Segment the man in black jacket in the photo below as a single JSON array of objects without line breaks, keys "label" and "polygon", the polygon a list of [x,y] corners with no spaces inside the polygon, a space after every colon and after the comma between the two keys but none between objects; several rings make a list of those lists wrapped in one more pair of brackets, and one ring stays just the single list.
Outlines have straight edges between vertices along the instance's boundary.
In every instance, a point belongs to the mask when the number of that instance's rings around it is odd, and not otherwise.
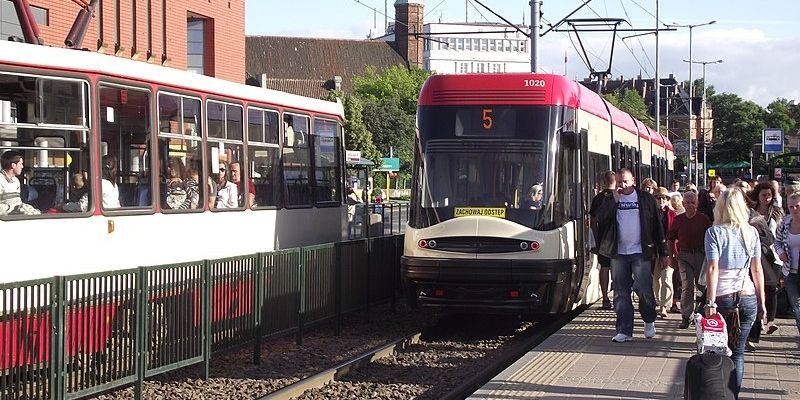
[{"label": "man in black jacket", "polygon": [[602,237],[598,238],[598,253],[611,259],[614,295],[613,307],[617,316],[616,327],[616,335],[611,339],[615,342],[626,342],[632,340],[633,332],[633,306],[631,298],[631,291],[635,281],[639,294],[639,312],[645,323],[644,335],[647,339],[654,337],[656,332],[654,324],[656,317],[656,311],[652,280],[652,268],[655,257],[662,257],[664,263],[668,254],[661,221],[658,217],[658,208],[655,198],[650,194],[636,188],[635,179],[630,170],[623,168],[618,171],[616,191],[613,196],[605,197],[596,211],[598,225],[612,227],[616,229],[607,229]]},{"label": "man in black jacket", "polygon": [[[599,245],[599,239],[605,235],[609,227],[608,225],[602,226],[598,225],[597,215],[600,206],[607,197],[613,198],[616,189],[616,173],[613,171],[608,171],[603,174],[603,179],[604,189],[595,195],[592,200],[589,213],[591,218],[591,227],[593,235]],[[597,244],[591,251],[597,254],[598,262],[600,267],[599,274],[599,280],[602,298],[602,308],[611,310],[611,303],[608,295],[611,267],[611,259],[597,252]]]}]

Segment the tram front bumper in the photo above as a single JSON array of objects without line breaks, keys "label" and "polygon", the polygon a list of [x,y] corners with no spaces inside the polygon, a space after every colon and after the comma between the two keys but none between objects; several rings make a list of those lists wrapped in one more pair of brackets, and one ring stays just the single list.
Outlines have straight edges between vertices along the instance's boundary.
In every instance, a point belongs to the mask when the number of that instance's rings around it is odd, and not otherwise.
[{"label": "tram front bumper", "polygon": [[451,310],[490,311],[523,311],[537,313],[555,313],[567,311],[571,307],[573,282],[576,268],[575,260],[488,260],[403,257],[401,263],[403,283],[407,293],[418,305]]}]

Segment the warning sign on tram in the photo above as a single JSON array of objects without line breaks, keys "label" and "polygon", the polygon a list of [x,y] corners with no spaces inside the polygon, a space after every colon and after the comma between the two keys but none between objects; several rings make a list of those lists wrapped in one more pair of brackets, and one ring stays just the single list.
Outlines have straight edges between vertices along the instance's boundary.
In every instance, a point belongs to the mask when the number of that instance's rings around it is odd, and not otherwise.
[{"label": "warning sign on tram", "polygon": [[505,218],[506,212],[506,208],[488,208],[466,207],[455,207],[455,217],[478,216],[482,216],[500,218]]}]

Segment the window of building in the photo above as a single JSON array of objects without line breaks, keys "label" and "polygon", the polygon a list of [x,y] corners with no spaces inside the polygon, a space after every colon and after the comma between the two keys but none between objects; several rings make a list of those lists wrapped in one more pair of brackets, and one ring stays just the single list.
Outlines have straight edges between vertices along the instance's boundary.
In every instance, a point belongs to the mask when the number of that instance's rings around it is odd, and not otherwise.
[{"label": "window of building", "polygon": [[317,205],[328,204],[341,204],[341,188],[339,182],[341,181],[340,170],[340,126],[336,121],[314,118],[314,134],[312,137],[314,144],[314,152],[315,200]]},{"label": "window of building", "polygon": [[528,50],[527,49],[528,42],[526,40],[522,40],[520,44],[520,51],[524,53],[527,53]]},{"label": "window of building", "polygon": [[151,185],[150,160],[152,153],[150,133],[150,111],[151,97],[149,91],[137,88],[105,84],[101,84],[99,91],[101,146],[101,179],[102,207],[105,211],[130,208],[150,208],[153,203],[154,191]]},{"label": "window of building", "polygon": [[205,206],[204,197],[205,185],[201,185],[203,173],[203,154],[201,144],[202,130],[201,103],[200,99],[166,93],[159,93],[158,99],[159,123],[159,159],[158,164],[159,176],[164,180],[160,182],[161,194],[161,207],[165,212],[174,211],[202,210]]},{"label": "window of building", "polygon": [[464,39],[462,38],[457,38],[456,41],[456,49],[459,50],[464,50]]},{"label": "window of building", "polygon": [[0,219],[17,219],[41,217],[59,212],[70,213],[82,213],[90,210],[92,201],[91,191],[89,131],[89,87],[87,82],[73,79],[50,78],[27,75],[0,73],[0,87],[4,88],[0,93],[0,154],[18,156],[24,166],[18,178],[20,185],[19,196],[0,200]]},{"label": "window of building", "polygon": [[519,52],[519,47],[520,41],[518,40],[511,40],[512,50],[514,52]]},{"label": "window of building", "polygon": [[511,40],[505,39],[507,40],[503,40],[505,46],[504,47],[504,51],[509,52],[511,51]]},{"label": "window of building", "polygon": [[205,19],[193,17],[187,17],[187,71],[202,74],[206,74],[204,61],[205,55]]},{"label": "window of building", "polygon": [[310,130],[310,117],[296,114],[284,113],[283,117],[284,129],[283,158],[283,167],[285,187],[285,202],[287,207],[312,206],[312,193],[310,180],[311,174],[310,149],[308,141],[308,137]]},{"label": "window of building", "polygon": [[212,194],[216,189],[216,196],[213,200],[209,195],[209,207],[219,210],[244,207],[244,201],[239,195],[238,188],[231,173],[231,164],[240,164],[244,162],[243,145],[243,109],[240,105],[208,100],[206,104],[206,111],[208,132],[207,157],[209,176],[213,181],[208,184],[212,186]]},{"label": "window of building", "polygon": [[468,73],[469,71],[469,67],[468,63],[464,62],[465,63],[461,63],[460,66],[459,73],[464,74]]},{"label": "window of building", "polygon": [[248,179],[252,184],[255,194],[251,207],[279,207],[282,189],[280,182],[280,156],[278,111],[248,107]]},{"label": "window of building", "polygon": [[[0,40],[7,41],[9,37],[16,37],[22,39],[24,36],[12,1],[4,0],[0,0]],[[31,5],[30,9],[32,12],[34,19],[39,26],[49,26],[49,10],[47,9]]]},{"label": "window of building", "polygon": [[501,69],[501,67],[499,63],[494,63],[492,66],[492,72],[495,73],[499,73]]},{"label": "window of building", "polygon": [[467,38],[468,39],[463,39],[465,43],[465,50],[472,50],[472,42],[471,40]]},{"label": "window of building", "polygon": [[485,64],[483,63],[479,63],[475,66],[477,67],[477,71],[475,72],[482,73],[486,72],[485,69]]},{"label": "window of building", "polygon": [[489,47],[489,51],[493,52],[496,51],[496,41],[492,39],[491,38],[488,42]]},{"label": "window of building", "polygon": [[472,49],[475,51],[479,51],[480,49],[480,43],[479,39],[475,38],[473,38],[472,40],[471,38],[472,45]]},{"label": "window of building", "polygon": [[448,43],[448,50],[456,50],[457,46],[457,42],[455,38],[449,38],[447,39]]}]

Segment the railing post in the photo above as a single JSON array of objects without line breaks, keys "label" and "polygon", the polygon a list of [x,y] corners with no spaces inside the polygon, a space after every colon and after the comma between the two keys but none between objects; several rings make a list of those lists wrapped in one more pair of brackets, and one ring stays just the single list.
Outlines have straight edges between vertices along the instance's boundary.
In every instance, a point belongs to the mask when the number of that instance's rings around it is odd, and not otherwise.
[{"label": "railing post", "polygon": [[265,255],[262,253],[256,253],[256,260],[253,273],[254,287],[253,301],[254,333],[253,363],[259,366],[261,358],[261,338],[263,334],[262,325],[263,290],[264,262]]},{"label": "railing post", "polygon": [[143,386],[145,379],[148,366],[149,351],[148,306],[148,290],[149,292],[147,271],[144,267],[140,267],[137,273],[136,284],[137,296],[136,335],[137,361],[136,359],[137,377],[134,388],[134,395],[136,400],[141,400],[143,397]]},{"label": "railing post", "polygon": [[66,282],[64,276],[57,276],[53,278],[50,303],[51,307],[51,334],[50,377],[50,398],[54,400],[62,400],[65,396],[65,382],[64,377],[65,369],[66,337],[65,339],[66,323]]},{"label": "railing post", "polygon": [[202,286],[203,298],[201,311],[202,315],[203,343],[204,347],[203,356],[203,378],[208,380],[210,373],[211,343],[212,339],[211,334],[211,327],[212,321],[211,317],[212,309],[212,285],[213,287],[211,266],[209,260],[204,260],[203,265],[203,275]]},{"label": "railing post", "polygon": [[392,312],[397,312],[397,293],[395,281],[396,268],[397,264],[396,261],[400,256],[398,251],[397,240],[397,236],[393,235],[391,237],[391,245],[392,249],[391,254],[392,254],[390,274],[385,274],[390,281],[390,284],[386,286],[390,288],[392,292],[391,297],[391,308]]},{"label": "railing post", "polygon": [[370,272],[372,264],[371,265],[372,242],[372,238],[366,238],[366,258],[367,260],[365,272],[366,276],[366,291],[365,289],[366,297],[366,317],[368,324],[371,320],[371,304],[370,306],[371,293],[370,289],[371,285],[370,279],[372,274]]},{"label": "railing post", "polygon": [[298,302],[298,328],[296,336],[296,344],[302,346],[303,342],[304,315],[305,311],[306,286],[305,284],[306,262],[305,256],[306,254],[305,248],[299,248],[298,269],[298,293],[299,297]]},{"label": "railing post", "polygon": [[334,243],[335,255],[335,264],[334,268],[335,278],[335,301],[336,323],[335,332],[337,336],[341,334],[342,318],[342,273],[343,269],[342,260],[342,242]]}]

